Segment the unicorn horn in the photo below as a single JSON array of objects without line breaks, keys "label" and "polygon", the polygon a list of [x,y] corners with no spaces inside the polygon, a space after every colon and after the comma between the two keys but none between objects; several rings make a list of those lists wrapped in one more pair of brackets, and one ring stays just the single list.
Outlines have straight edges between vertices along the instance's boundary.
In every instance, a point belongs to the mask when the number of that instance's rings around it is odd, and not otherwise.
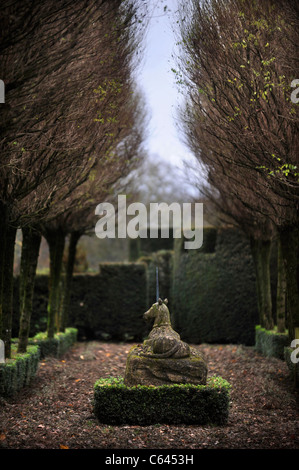
[{"label": "unicorn horn", "polygon": [[158,303],[159,299],[159,287],[158,272],[158,267],[156,267],[156,300]]}]

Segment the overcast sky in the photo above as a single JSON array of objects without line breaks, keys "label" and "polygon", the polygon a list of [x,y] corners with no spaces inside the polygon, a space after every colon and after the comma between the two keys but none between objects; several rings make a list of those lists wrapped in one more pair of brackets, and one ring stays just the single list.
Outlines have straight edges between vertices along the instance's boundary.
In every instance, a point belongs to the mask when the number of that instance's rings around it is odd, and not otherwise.
[{"label": "overcast sky", "polygon": [[[179,100],[181,96],[175,83],[175,76],[171,69],[176,67],[175,61],[172,55],[175,51],[175,45],[176,41],[173,31],[173,25],[176,21],[175,16],[175,12],[177,8],[177,0],[150,0],[151,9],[155,8],[151,18],[148,31],[145,40],[145,55],[142,66],[138,75],[138,82],[145,93],[145,97],[151,114],[146,145],[149,154],[156,154],[178,166],[182,166],[182,161],[188,157],[192,158],[189,149],[185,147],[179,138],[177,130],[175,126],[176,110]],[[164,7],[167,7],[166,12],[164,12]]]}]

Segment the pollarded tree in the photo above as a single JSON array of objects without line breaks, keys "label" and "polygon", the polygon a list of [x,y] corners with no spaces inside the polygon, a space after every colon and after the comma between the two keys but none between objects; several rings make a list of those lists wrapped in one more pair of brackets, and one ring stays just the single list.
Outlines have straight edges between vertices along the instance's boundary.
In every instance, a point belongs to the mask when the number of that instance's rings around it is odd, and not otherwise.
[{"label": "pollarded tree", "polygon": [[[51,146],[52,139],[62,124],[61,120],[63,113],[62,106],[56,107],[59,100],[54,103],[55,99],[49,100],[46,91],[41,97],[36,93],[41,89],[46,90],[45,82],[48,78],[51,88],[51,78],[67,58],[71,58],[73,53],[79,53],[74,42],[62,41],[62,34],[71,35],[74,41],[81,33],[74,25],[82,4],[78,7],[71,6],[71,2],[64,1],[56,2],[25,1],[23,2],[2,2],[1,9],[2,22],[0,50],[1,56],[1,73],[6,85],[6,104],[2,105],[0,127],[1,164],[0,169],[0,208],[1,218],[0,237],[1,245],[0,266],[0,310],[1,336],[5,341],[6,357],[10,357],[11,314],[12,304],[12,271],[15,235],[22,214],[17,206],[21,202],[24,209],[24,203],[29,194],[35,193],[27,209],[27,219],[33,214],[39,217],[44,214],[58,185],[71,185],[75,178],[66,169],[72,166],[77,173],[77,178],[82,176],[88,168],[87,162],[80,158],[76,160],[74,156],[62,158],[57,152],[57,148]],[[85,9],[83,14],[85,26],[90,22],[92,12],[87,13]],[[55,184],[48,183],[50,179],[55,177]],[[38,190],[43,184],[43,191]],[[62,141],[56,144],[61,147]],[[74,87],[70,94],[74,95]]]},{"label": "pollarded tree", "polygon": [[[94,209],[100,196],[105,199],[111,196],[112,189],[118,180],[123,177],[137,165],[140,159],[140,147],[143,140],[144,118],[143,105],[139,96],[131,90],[135,86],[130,84],[130,69],[126,69],[124,65],[113,77],[103,79],[103,84],[92,90],[94,94],[89,98],[94,100],[95,104],[94,118],[92,127],[93,133],[88,134],[92,143],[94,138],[98,144],[97,149],[99,153],[97,160],[86,181],[78,185],[68,195],[62,187],[62,199],[60,190],[55,197],[44,221],[34,225],[36,229],[44,234],[49,244],[50,256],[50,294],[48,308],[48,336],[52,337],[59,327],[59,323],[64,329],[68,305],[76,246],[80,237],[94,222]],[[62,322],[59,313],[60,299],[61,267],[65,241],[67,233],[70,237],[68,263],[64,286],[63,309]],[[19,347],[24,349],[28,339],[28,318],[30,320],[31,309],[21,312]],[[36,266],[37,254],[34,250],[35,239],[32,239],[32,266]],[[33,284],[32,280],[27,283],[31,299],[33,292]],[[134,49],[132,44],[125,54],[132,54]],[[121,53],[112,55],[120,61]],[[91,101],[88,109],[93,108]],[[124,54],[124,44],[121,50]]]},{"label": "pollarded tree", "polygon": [[[111,143],[111,123],[100,123],[96,114],[100,106],[97,101],[106,102],[106,109],[110,106],[107,89],[116,93],[127,84],[118,82],[116,52],[123,59],[122,66],[126,65],[128,58],[129,39],[135,34],[130,26],[135,10],[130,2],[99,0],[83,0],[76,3],[62,0],[58,2],[5,2],[2,9],[5,29],[1,31],[1,73],[6,83],[6,101],[1,118],[0,128],[1,164],[0,168],[1,188],[0,209],[2,220],[0,238],[5,249],[1,252],[0,267],[0,284],[7,283],[0,288],[2,304],[2,336],[5,341],[7,358],[10,354],[13,246],[17,226],[25,227],[46,216],[48,211],[85,181],[96,162],[98,153],[105,154],[105,150]],[[91,112],[85,113],[88,105]],[[96,93],[100,84],[100,95]]]},{"label": "pollarded tree", "polygon": [[[219,144],[219,140],[212,135],[207,136],[193,111],[188,104],[186,112],[181,112],[181,121],[188,145],[192,149],[194,154],[200,156],[197,168],[192,170],[193,174],[200,173],[201,178],[197,185],[201,191],[225,217],[225,223],[232,223],[242,229],[249,239],[255,268],[257,283],[257,294],[259,317],[260,324],[268,329],[272,329],[274,325],[273,321],[272,306],[270,264],[271,245],[276,232],[274,223],[265,214],[265,208],[262,200],[256,200],[255,186],[251,184],[250,174],[246,168],[239,168],[237,173],[233,167],[221,159],[222,144]],[[207,111],[209,106],[206,101],[205,110]],[[203,184],[203,174],[207,182]],[[252,210],[252,204],[255,204],[255,211]]]},{"label": "pollarded tree", "polygon": [[208,166],[211,180],[231,199],[235,198],[260,221],[259,215],[272,221],[276,226],[280,235],[287,276],[288,298],[290,313],[290,331],[292,336],[299,324],[299,314],[298,309],[295,266],[298,262],[298,176],[297,169],[298,157],[296,141],[297,119],[296,107],[290,100],[292,79],[297,75],[296,54],[296,13],[291,2],[276,3],[269,0],[259,4],[246,1],[233,0],[228,2],[219,1],[207,2],[191,2],[190,21],[187,21],[187,13],[182,10],[185,17],[181,23],[183,52],[185,59],[184,69],[188,76],[187,89],[189,97],[188,121],[192,123],[189,134],[191,141],[196,142],[198,158]]},{"label": "pollarded tree", "polygon": [[[143,103],[138,95],[134,96],[128,88],[128,97],[125,107],[119,108],[118,119],[118,124],[120,131],[119,135],[113,139],[114,146],[110,145],[104,158],[99,160],[97,165],[90,174],[88,180],[77,188],[64,203],[59,214],[45,222],[41,229],[48,243],[50,252],[50,291],[48,309],[48,337],[52,338],[55,332],[65,328],[67,321],[71,284],[77,243],[82,235],[95,227],[95,209],[98,203],[106,201],[114,202],[118,192],[124,189],[123,182],[126,175],[139,165],[142,158],[142,145],[144,138],[144,122]],[[68,259],[62,297],[61,291],[62,259],[67,235],[70,236],[68,251]]]},{"label": "pollarded tree", "polygon": [[143,151],[142,146],[144,139],[144,126],[145,122],[144,118],[143,103],[138,96],[134,98],[132,104],[132,115],[129,119],[129,106],[127,106],[127,132],[130,132],[119,144],[113,152],[115,157],[105,165],[103,164],[98,168],[93,170],[87,182],[78,188],[79,198],[79,204],[64,218],[63,222],[68,231],[69,239],[65,272],[61,282],[59,312],[57,330],[64,331],[68,324],[69,311],[72,282],[77,245],[82,235],[94,232],[96,220],[95,219],[95,209],[98,204],[104,202],[117,203],[117,194],[126,192],[127,188],[126,181],[126,176],[140,166],[143,160]]}]

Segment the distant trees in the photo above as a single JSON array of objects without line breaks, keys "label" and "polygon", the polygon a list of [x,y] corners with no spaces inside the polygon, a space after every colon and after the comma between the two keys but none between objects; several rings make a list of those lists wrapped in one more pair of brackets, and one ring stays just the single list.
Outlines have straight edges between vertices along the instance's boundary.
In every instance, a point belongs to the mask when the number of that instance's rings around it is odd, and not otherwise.
[{"label": "distant trees", "polygon": [[[163,160],[157,155],[153,154],[147,156],[142,163],[134,172],[130,174],[128,185],[129,192],[134,200],[142,201],[143,203],[148,205],[152,202],[165,202],[169,204],[173,202],[186,202],[192,198],[187,187],[188,181],[182,169],[177,167],[165,160]],[[179,180],[182,184],[177,184]]]},{"label": "distant trees", "polygon": [[[0,54],[0,75],[6,86],[6,104],[1,106],[0,129],[0,214],[1,218],[0,237],[1,250],[0,255],[0,336],[5,341],[6,357],[10,357],[11,317],[12,311],[13,254],[16,228],[21,227],[23,232],[23,247],[21,275],[21,315],[19,348],[24,351],[30,317],[30,300],[34,282],[37,248],[41,233],[48,233],[48,240],[52,240],[49,225],[51,221],[75,210],[84,195],[77,190],[90,180],[94,168],[100,176],[99,183],[108,190],[120,174],[120,167],[125,172],[130,166],[130,158],[121,157],[116,149],[128,138],[135,119],[129,104],[133,99],[132,70],[143,24],[137,14],[138,2],[115,0],[80,0],[74,3],[68,0],[48,1],[27,0],[12,2],[4,0],[1,7]],[[59,258],[58,240],[57,231],[51,249],[54,258]],[[67,230],[64,226],[60,228],[66,235]]]},{"label": "distant trees", "polygon": [[[290,336],[294,338],[299,325],[299,287],[298,280],[299,258],[299,220],[298,139],[298,109],[291,99],[291,81],[299,75],[297,56],[298,32],[298,10],[295,2],[286,0],[278,3],[270,0],[262,2],[252,2],[245,0],[221,0],[197,2],[192,0],[188,5],[181,4],[180,23],[181,47],[181,72],[185,77],[185,88],[187,96],[186,108],[181,112],[181,120],[187,141],[205,170],[208,178],[207,193],[213,198],[216,190],[217,203],[223,212],[242,227],[251,239],[258,283],[258,296],[262,324],[268,328],[273,327],[270,299],[269,266],[270,245],[274,234],[278,235],[285,269],[289,314],[288,325]],[[279,295],[281,307],[284,300]],[[281,266],[280,277],[284,273]]]}]

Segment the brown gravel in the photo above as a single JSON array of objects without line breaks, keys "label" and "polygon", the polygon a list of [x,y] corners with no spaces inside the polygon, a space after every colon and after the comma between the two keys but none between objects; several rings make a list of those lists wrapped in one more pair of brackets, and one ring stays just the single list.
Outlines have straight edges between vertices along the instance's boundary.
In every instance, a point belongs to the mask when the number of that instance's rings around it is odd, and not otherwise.
[{"label": "brown gravel", "polygon": [[83,343],[77,343],[62,359],[48,358],[41,362],[38,373],[31,386],[23,390],[14,398],[0,399],[0,446],[4,449],[299,449],[298,402],[298,392],[294,392],[286,364],[278,359],[263,357],[252,348],[238,345],[196,345],[208,358],[209,375],[220,375],[232,384],[231,405],[229,421],[226,426],[191,426],[153,425],[144,427],[140,426],[113,426],[103,425],[96,420],[92,413],[93,385],[99,377],[124,375],[125,364],[128,351],[132,345],[127,343],[107,343],[94,341]]}]

